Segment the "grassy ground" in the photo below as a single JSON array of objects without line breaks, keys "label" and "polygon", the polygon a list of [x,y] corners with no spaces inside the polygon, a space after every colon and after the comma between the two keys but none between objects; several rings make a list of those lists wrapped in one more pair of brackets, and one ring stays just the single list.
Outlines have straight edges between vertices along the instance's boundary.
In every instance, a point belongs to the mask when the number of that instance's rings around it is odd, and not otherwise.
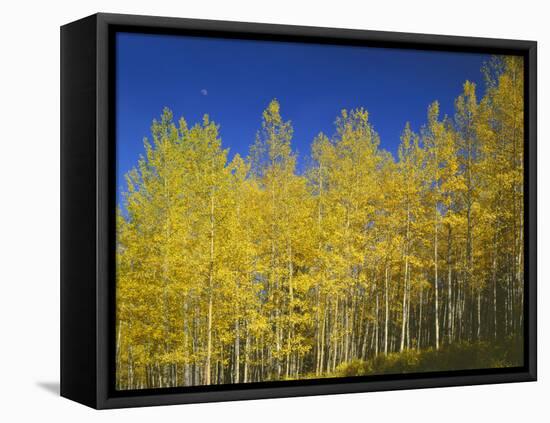
[{"label": "grassy ground", "polygon": [[[369,375],[427,372],[457,370],[491,368],[515,367],[523,365],[523,345],[521,339],[509,339],[497,344],[488,342],[462,343],[445,346],[438,351],[434,349],[418,350],[408,350],[401,353],[391,353],[386,356],[382,354],[367,361],[357,360],[342,364],[336,368],[335,373],[325,374],[320,377],[343,377]],[[309,377],[318,378],[319,376],[312,375]]]}]

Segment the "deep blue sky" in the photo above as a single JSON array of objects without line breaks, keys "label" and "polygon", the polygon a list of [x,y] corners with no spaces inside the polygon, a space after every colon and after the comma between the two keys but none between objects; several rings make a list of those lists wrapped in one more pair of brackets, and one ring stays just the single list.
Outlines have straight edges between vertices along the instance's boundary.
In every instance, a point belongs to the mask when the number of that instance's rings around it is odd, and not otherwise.
[{"label": "deep blue sky", "polygon": [[246,156],[261,122],[261,113],[272,98],[280,100],[283,119],[292,121],[294,129],[293,149],[299,153],[299,169],[303,167],[313,137],[322,131],[331,136],[334,132],[334,121],[340,110],[363,106],[369,111],[370,120],[381,139],[381,147],[395,154],[405,122],[409,120],[415,131],[426,121],[426,109],[433,100],[440,100],[442,113],[452,114],[454,99],[460,94],[464,80],[477,82],[479,97],[483,88],[480,66],[489,56],[472,53],[453,53],[291,43],[143,34],[119,33],[116,38],[117,164],[118,189],[125,189],[123,175],[134,166],[143,150],[143,137],[149,136],[152,119],[159,116],[165,105],[174,111],[175,118],[184,117],[190,126],[199,121],[206,112],[220,126],[222,145],[230,150],[230,158],[236,153]]}]

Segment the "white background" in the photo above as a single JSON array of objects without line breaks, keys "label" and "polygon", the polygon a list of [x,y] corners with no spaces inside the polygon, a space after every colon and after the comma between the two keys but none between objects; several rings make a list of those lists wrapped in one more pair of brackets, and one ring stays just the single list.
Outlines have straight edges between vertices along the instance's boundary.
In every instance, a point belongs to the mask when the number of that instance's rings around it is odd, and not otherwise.
[{"label": "white background", "polygon": [[[296,0],[247,1],[243,0],[222,0],[166,1],[162,0],[92,1],[19,1],[4,1],[1,6],[0,43],[0,391],[0,420],[7,422],[42,420],[47,421],[148,421],[292,422],[307,421],[323,422],[372,421],[472,422],[481,421],[518,422],[524,419],[539,422],[550,419],[549,369],[544,355],[548,353],[548,337],[542,332],[549,329],[548,277],[550,270],[550,248],[546,242],[550,238],[548,186],[550,179],[549,113],[550,35],[548,17],[544,1],[516,0],[395,1],[337,0],[308,2]],[[530,383],[375,393],[104,411],[95,411],[57,396],[59,371],[59,26],[98,11],[273,23],[537,40],[539,44],[539,264],[539,382]]]}]

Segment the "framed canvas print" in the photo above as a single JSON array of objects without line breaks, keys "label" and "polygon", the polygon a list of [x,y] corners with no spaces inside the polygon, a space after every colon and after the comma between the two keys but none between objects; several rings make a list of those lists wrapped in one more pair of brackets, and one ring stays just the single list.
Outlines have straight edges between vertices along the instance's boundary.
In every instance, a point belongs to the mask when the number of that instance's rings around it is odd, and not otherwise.
[{"label": "framed canvas print", "polygon": [[96,408],[107,408],[536,380],[536,42],[102,14],[97,14],[61,27],[61,242],[61,395]]}]

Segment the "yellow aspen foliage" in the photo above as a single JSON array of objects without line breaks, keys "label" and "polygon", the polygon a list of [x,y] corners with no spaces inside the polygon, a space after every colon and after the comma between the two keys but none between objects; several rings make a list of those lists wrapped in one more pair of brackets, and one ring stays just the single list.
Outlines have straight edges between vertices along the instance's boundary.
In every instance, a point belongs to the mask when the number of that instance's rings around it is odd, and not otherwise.
[{"label": "yellow aspen foliage", "polygon": [[[467,80],[454,103],[454,116],[443,116],[436,100],[427,109],[426,123],[416,132],[405,122],[395,157],[384,149],[366,108],[342,110],[335,119],[332,137],[320,132],[312,141],[306,169],[298,171],[297,156],[292,147],[294,129],[278,100],[272,100],[258,119],[258,131],[247,158],[231,154],[220,138],[219,126],[207,116],[192,126],[183,118],[176,121],[168,108],[152,123],[150,137],[144,140],[142,155],[127,176],[116,219],[116,387],[120,390],[255,382],[338,376],[352,370],[354,375],[385,371],[379,365],[416,351],[439,355],[456,346],[477,350],[487,343],[498,345],[523,334],[524,257],[523,146],[524,129],[523,66],[522,58],[496,56],[482,68],[486,83],[483,91]],[[492,357],[494,363],[504,363],[499,357]]]}]

